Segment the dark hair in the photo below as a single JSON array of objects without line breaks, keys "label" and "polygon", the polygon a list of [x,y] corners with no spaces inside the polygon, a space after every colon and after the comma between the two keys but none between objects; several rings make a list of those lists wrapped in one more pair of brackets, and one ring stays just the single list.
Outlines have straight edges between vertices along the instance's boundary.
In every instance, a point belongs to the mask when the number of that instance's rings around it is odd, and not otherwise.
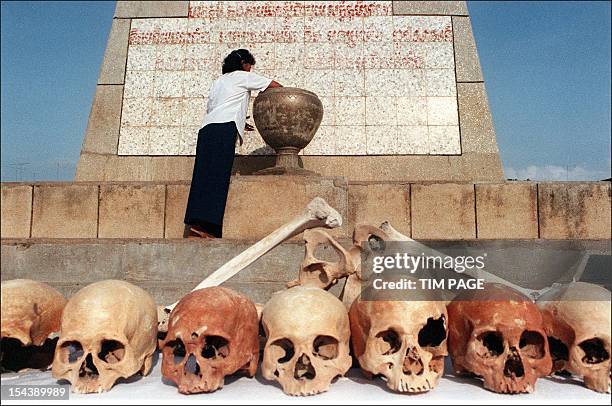
[{"label": "dark hair", "polygon": [[229,73],[235,71],[242,70],[242,63],[247,63],[255,66],[255,60],[252,54],[248,50],[244,49],[236,49],[238,50],[233,50],[230,54],[226,56],[223,62],[222,69],[222,74]]}]

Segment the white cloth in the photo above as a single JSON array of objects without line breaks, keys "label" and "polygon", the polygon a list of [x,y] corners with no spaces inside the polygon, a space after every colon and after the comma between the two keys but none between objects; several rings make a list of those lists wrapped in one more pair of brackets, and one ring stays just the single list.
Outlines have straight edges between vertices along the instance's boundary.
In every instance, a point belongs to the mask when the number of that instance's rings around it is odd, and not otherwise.
[{"label": "white cloth", "polygon": [[214,81],[209,91],[207,111],[202,127],[212,123],[221,123],[234,121],[241,137],[244,135],[244,131],[250,95],[250,91],[261,91],[267,88],[272,80],[253,72],[241,71],[236,71],[224,74]]}]

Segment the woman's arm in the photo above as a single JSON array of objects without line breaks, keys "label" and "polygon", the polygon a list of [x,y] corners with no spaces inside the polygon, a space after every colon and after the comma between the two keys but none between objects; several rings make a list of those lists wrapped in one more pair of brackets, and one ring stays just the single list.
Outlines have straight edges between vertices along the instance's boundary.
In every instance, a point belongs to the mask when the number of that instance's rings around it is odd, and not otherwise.
[{"label": "woman's arm", "polygon": [[266,89],[262,90],[264,91],[270,89],[270,88],[283,87],[282,85],[274,80],[272,80]]}]

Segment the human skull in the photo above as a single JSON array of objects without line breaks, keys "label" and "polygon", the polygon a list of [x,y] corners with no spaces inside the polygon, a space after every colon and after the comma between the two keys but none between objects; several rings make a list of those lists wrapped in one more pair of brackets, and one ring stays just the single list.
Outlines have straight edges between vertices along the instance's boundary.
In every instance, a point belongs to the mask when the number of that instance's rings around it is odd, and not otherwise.
[{"label": "human skull", "polygon": [[473,290],[460,293],[447,307],[449,319],[449,348],[452,361],[456,372],[461,373],[470,372],[483,378],[485,388],[500,393],[514,393],[533,392],[537,378],[550,374],[552,363],[541,314],[536,306],[530,299],[518,292],[504,285],[491,283],[485,284],[483,290]]},{"label": "human skull", "polygon": [[167,337],[160,345],[163,354],[162,375],[176,384],[180,393],[184,394],[214,391],[223,387],[225,376],[244,370],[251,377],[255,375],[259,356],[259,343],[258,339],[259,321],[255,305],[248,298],[229,289],[221,287],[211,287],[194,291],[182,298],[170,315]]},{"label": "human skull", "polygon": [[267,339],[264,349],[262,368],[263,377],[268,380],[277,380],[286,394],[299,396],[312,395],[326,391],[335,377],[344,375],[350,367],[352,362],[349,352],[350,327],[347,311],[341,301],[327,291],[313,287],[298,286],[275,294],[263,308],[262,323]]},{"label": "human skull", "polygon": [[82,393],[100,392],[109,390],[119,378],[127,378],[139,372],[144,375],[148,374],[151,368],[153,354],[156,349],[157,321],[157,310],[154,300],[146,291],[125,281],[113,280],[105,280],[86,286],[70,299],[65,308],[62,316],[60,337],[56,350],[52,368],[54,378],[70,380],[73,392]]},{"label": "human skull", "polygon": [[370,297],[366,300],[356,299],[352,305],[349,314],[351,326],[351,337],[354,353],[358,360],[362,370],[369,376],[381,375],[385,377],[389,388],[398,392],[424,392],[435,388],[444,370],[444,359],[447,354],[447,318],[446,303],[429,291],[413,291],[413,300],[382,300],[378,297]]},{"label": "human skull", "polygon": [[[348,251],[339,243],[325,231],[320,229],[310,229],[304,231],[305,249],[305,257],[300,267],[298,279],[290,282],[287,286],[292,287],[298,285],[320,287],[318,288],[327,289],[336,284],[339,279],[346,277],[356,271],[353,261]],[[335,251],[338,257],[338,261],[326,261],[315,256],[318,247],[324,244],[329,244]]]},{"label": "human skull", "polygon": [[553,371],[566,371],[583,378],[586,386],[591,389],[600,392],[610,392],[611,314],[610,304],[611,294],[609,290],[597,285],[581,282],[575,282],[552,291],[542,296],[537,303],[543,314],[546,330],[553,359]]},{"label": "human skull", "polygon": [[66,303],[65,297],[55,289],[45,283],[24,279],[8,280],[1,283],[1,355],[2,367],[8,370],[20,370],[24,368],[45,368],[51,363],[56,341],[51,339],[60,329],[61,314]]}]

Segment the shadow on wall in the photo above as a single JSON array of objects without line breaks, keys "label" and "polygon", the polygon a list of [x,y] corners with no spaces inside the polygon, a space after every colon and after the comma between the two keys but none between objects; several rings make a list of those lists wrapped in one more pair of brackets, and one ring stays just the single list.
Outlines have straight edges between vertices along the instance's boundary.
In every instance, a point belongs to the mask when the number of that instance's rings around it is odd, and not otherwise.
[{"label": "shadow on wall", "polygon": [[[267,145],[250,152],[248,156],[241,155],[235,157],[235,158],[232,170],[232,176],[238,173],[242,175],[249,175],[261,170],[274,166],[276,159],[276,155],[268,155],[275,153]],[[300,167],[304,166],[300,158],[300,160]]]}]

